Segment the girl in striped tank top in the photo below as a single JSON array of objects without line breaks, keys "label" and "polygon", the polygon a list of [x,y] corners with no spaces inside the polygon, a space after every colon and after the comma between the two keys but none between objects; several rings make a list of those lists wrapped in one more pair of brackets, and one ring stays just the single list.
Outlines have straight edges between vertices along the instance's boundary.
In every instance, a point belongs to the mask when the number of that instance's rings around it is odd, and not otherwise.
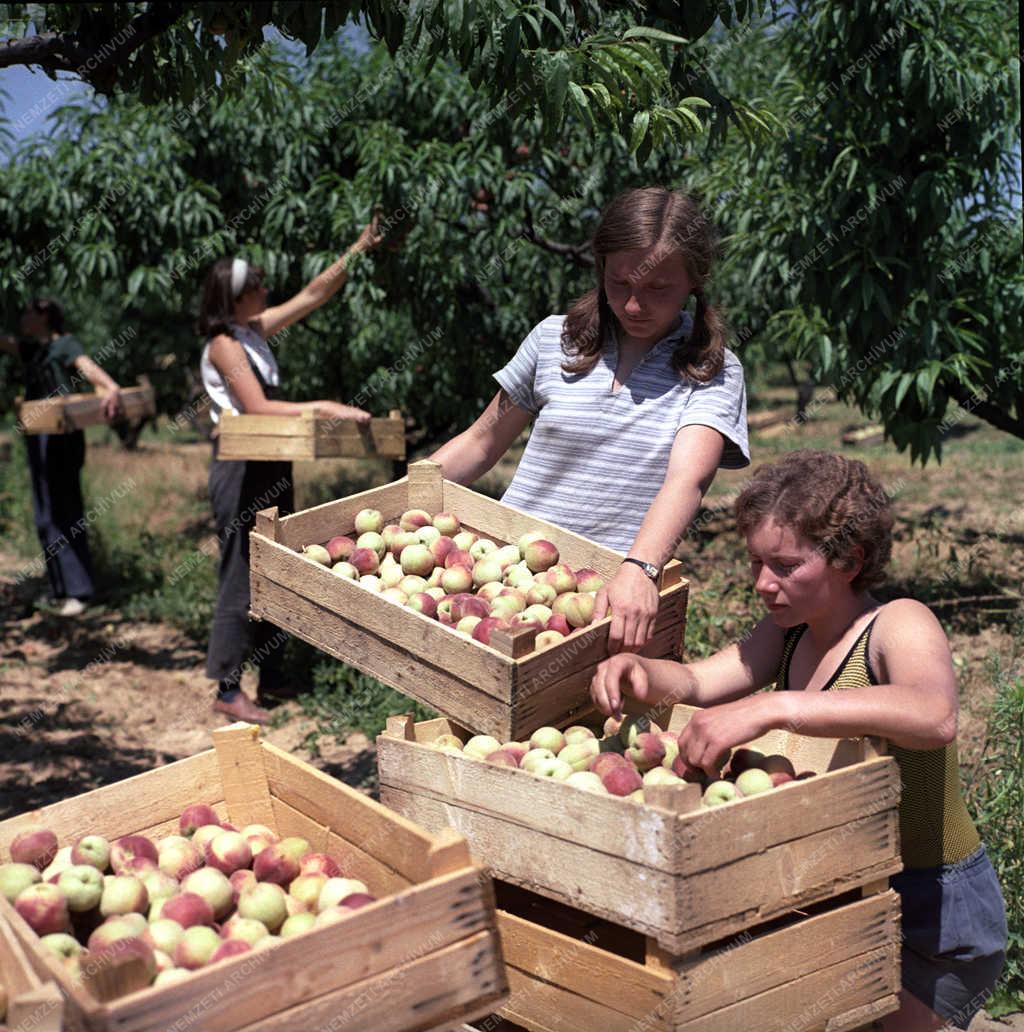
[{"label": "girl in striped tank top", "polygon": [[903,939],[901,1009],[882,1023],[887,1032],[915,1032],[953,1026],[966,1029],[993,989],[1006,959],[1007,927],[1001,888],[961,795],[956,742],[958,694],[946,635],[926,606],[909,598],[881,603],[869,592],[883,581],[891,550],[892,509],[888,495],[863,464],[827,452],[798,450],[777,463],[761,467],[738,497],[735,508],[738,530],[746,536],[755,586],[770,614],[742,641],[691,665],[619,654],[597,668],[590,695],[602,713],[621,714],[623,692],[652,704],[682,702],[702,707],[680,737],[680,753],[689,765],[717,777],[723,753],[776,727],[824,737],[880,736],[888,740],[902,777],[900,824],[904,870],[891,884],[901,894]]}]

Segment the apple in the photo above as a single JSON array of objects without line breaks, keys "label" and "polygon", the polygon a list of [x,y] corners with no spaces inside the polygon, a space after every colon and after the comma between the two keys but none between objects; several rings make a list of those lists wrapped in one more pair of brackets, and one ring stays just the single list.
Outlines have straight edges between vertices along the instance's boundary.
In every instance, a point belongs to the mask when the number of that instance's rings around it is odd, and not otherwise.
[{"label": "apple", "polygon": [[554,544],[544,539],[533,540],[528,544],[523,554],[523,558],[526,562],[530,571],[535,574],[544,572],[559,563],[560,556],[558,550]]},{"label": "apple", "polygon": [[418,593],[422,593],[427,587],[427,582],[423,577],[415,575],[405,575],[397,585],[398,589],[408,597]]},{"label": "apple", "polygon": [[446,511],[434,515],[432,521],[432,525],[439,530],[441,534],[451,538],[461,530],[461,522],[455,515]]},{"label": "apple", "polygon": [[[642,787],[643,783],[639,772],[624,759],[619,762],[608,761],[599,769],[593,769],[592,773],[598,774],[609,794],[622,797],[629,796]],[[617,754],[601,754],[611,756]]]},{"label": "apple", "polygon": [[384,521],[381,513],[377,510],[368,508],[359,511],[356,515],[354,521],[354,528],[357,534],[372,532],[380,533],[384,525]]},{"label": "apple", "polygon": [[369,549],[375,552],[379,561],[384,559],[386,551],[385,543],[383,538],[379,533],[373,532],[368,532],[362,534],[357,538],[353,552],[359,549]]},{"label": "apple", "polygon": [[125,875],[132,875],[141,879],[147,874],[152,872],[158,870],[158,864],[148,857],[142,856],[136,856],[123,861],[121,865],[121,869],[117,873]]},{"label": "apple", "polygon": [[367,893],[367,886],[359,880],[346,878],[332,878],[327,880],[321,890],[316,907],[318,913],[335,906],[354,893]]},{"label": "apple", "polygon": [[401,567],[397,561],[392,560],[382,564],[378,571],[377,575],[383,588],[390,588],[397,587],[406,576]]},{"label": "apple", "polygon": [[299,873],[302,858],[312,851],[309,842],[302,838],[293,836],[284,838],[259,854],[254,861],[253,869],[258,881],[285,885],[290,883]]},{"label": "apple", "polygon": [[303,856],[300,862],[300,876],[321,875],[328,877],[341,876],[341,869],[336,860],[327,854],[310,852]]},{"label": "apple", "polygon": [[553,612],[546,624],[546,630],[560,634],[563,638],[567,637],[573,632],[573,628],[568,622],[564,615]]},{"label": "apple", "polygon": [[773,786],[771,775],[758,767],[750,767],[738,775],[735,782],[735,787],[738,794],[744,797],[765,793],[772,790]]},{"label": "apple", "polygon": [[237,939],[228,939],[221,942],[215,949],[210,957],[208,962],[212,964],[219,962],[219,961],[251,952],[253,947],[247,942]]},{"label": "apple", "polygon": [[637,734],[627,749],[627,755],[641,773],[661,765],[666,756],[666,748],[664,743],[658,735],[648,732],[642,732]]},{"label": "apple", "polygon": [[457,550],[469,553],[469,551],[479,538],[473,531],[462,530],[451,536],[454,542]]},{"label": "apple", "polygon": [[472,633],[472,637],[477,640],[486,645],[490,645],[492,632],[496,629],[503,630],[508,630],[510,626],[509,622],[502,618],[493,616],[484,618],[475,626]]},{"label": "apple", "polygon": [[531,748],[523,757],[520,762],[520,767],[523,769],[533,773],[536,766],[543,762],[550,760],[556,759],[554,752],[546,748]]},{"label": "apple", "polygon": [[[222,920],[230,911],[233,901],[232,886],[227,876],[221,871],[211,867],[204,867],[188,875],[181,883],[182,893],[194,893],[206,900],[212,908],[215,920]],[[276,844],[270,849],[278,848]]]},{"label": "apple", "polygon": [[87,941],[87,949],[91,952],[99,951],[119,941],[133,938],[145,933],[145,927],[140,931],[138,924],[127,916],[117,916],[108,919],[91,932]]},{"label": "apple", "polygon": [[542,605],[550,608],[557,597],[557,593],[552,585],[545,583],[535,583],[527,589],[527,602],[529,606],[538,605]]},{"label": "apple", "polygon": [[229,876],[237,870],[247,868],[251,865],[253,857],[249,844],[240,832],[223,831],[205,846],[205,859],[208,866],[216,869]]},{"label": "apple", "polygon": [[7,863],[0,866],[0,894],[12,903],[22,891],[30,885],[39,883],[41,879],[41,874],[38,868],[31,864],[21,863]]},{"label": "apple", "polygon": [[557,631],[551,630],[545,630],[538,634],[534,642],[535,649],[543,649],[559,643],[565,640],[565,636]]},{"label": "apple", "polygon": [[501,744],[501,750],[512,754],[520,765],[527,752],[531,751],[527,742],[518,742],[513,741]]},{"label": "apple", "polygon": [[206,845],[220,834],[224,829],[219,825],[210,824],[199,828],[192,837],[192,842],[200,852],[201,855],[205,855],[205,851]]},{"label": "apple", "polygon": [[315,927],[317,920],[317,916],[311,912],[306,912],[289,916],[282,925],[280,929],[279,934],[282,939],[291,937],[308,931]]},{"label": "apple", "polygon": [[490,735],[477,735],[470,738],[463,747],[464,754],[478,759],[484,759],[490,754],[500,749],[501,745],[499,741]]},{"label": "apple", "polygon": [[[436,617],[438,601],[439,597],[444,597],[444,589],[436,588],[410,594],[406,604],[408,608],[421,613],[425,616],[432,619]],[[437,597],[430,592],[437,591]]]},{"label": "apple", "polygon": [[440,750],[454,750],[462,753],[463,742],[458,736],[448,733],[443,733],[427,744],[431,747]]},{"label": "apple", "polygon": [[390,556],[397,561],[403,549],[408,546],[420,543],[418,538],[415,533],[403,530],[397,526],[389,539],[386,535],[385,540]]},{"label": "apple", "polygon": [[375,593],[380,593],[384,586],[380,579],[374,575],[369,574],[360,576],[358,583],[364,588]]},{"label": "apple", "polygon": [[508,619],[525,610],[525,597],[513,589],[503,589],[501,593],[491,601],[489,609],[490,615]]},{"label": "apple", "polygon": [[216,919],[213,905],[206,899],[193,891],[186,891],[165,901],[160,911],[159,919],[166,919],[174,921],[184,929],[198,925],[212,925]]},{"label": "apple", "polygon": [[407,575],[417,575],[424,578],[430,575],[434,568],[434,559],[428,547],[421,543],[407,545],[401,552],[399,560],[403,573]]},{"label": "apple", "polygon": [[537,576],[538,582],[550,585],[556,591],[557,595],[576,592],[577,588],[577,582],[575,576],[569,568],[563,564],[559,564],[550,568]]},{"label": "apple", "polygon": [[153,987],[161,987],[180,983],[187,980],[192,976],[189,970],[176,966],[164,971],[158,972],[152,984]]},{"label": "apple", "polygon": [[758,750],[747,748],[738,748],[733,752],[729,766],[730,773],[736,776],[751,768],[760,768],[765,760],[765,756]]},{"label": "apple", "polygon": [[[83,951],[84,947],[70,934],[61,932],[41,936],[40,943],[57,957],[62,959],[79,956]],[[1,1006],[0,1008],[0,1020],[3,1016]]]},{"label": "apple", "polygon": [[517,541],[517,545],[521,558],[525,559],[525,555],[527,547],[534,542],[544,540],[544,533],[541,531],[531,531],[520,536]]},{"label": "apple", "polygon": [[721,780],[710,782],[705,790],[702,799],[705,806],[711,807],[724,804],[737,798],[736,786],[732,782]]},{"label": "apple", "polygon": [[790,782],[794,782],[795,778],[784,771],[775,771],[769,774],[770,779],[771,777],[773,788]]},{"label": "apple", "polygon": [[471,638],[476,627],[481,621],[482,617],[472,616],[465,616],[455,626],[456,631]]},{"label": "apple", "polygon": [[179,821],[179,829],[182,836],[191,838],[200,827],[211,825],[219,825],[219,818],[214,809],[206,804],[192,804],[184,810]]},{"label": "apple", "polygon": [[184,933],[184,929],[177,921],[166,918],[160,918],[148,924],[141,937],[154,949],[173,957],[174,952]]},{"label": "apple", "polygon": [[249,889],[244,890],[239,897],[237,914],[241,917],[261,921],[270,933],[277,931],[288,916],[285,891],[279,884],[264,881]]},{"label": "apple", "polygon": [[74,865],[61,873],[57,886],[66,896],[69,911],[76,913],[89,911],[98,905],[104,891],[103,875],[96,867],[89,865]]},{"label": "apple", "polygon": [[576,628],[588,625],[593,619],[595,601],[592,596],[577,592],[567,592],[558,596],[552,604],[552,615],[557,614],[563,615],[571,627]]},{"label": "apple", "polygon": [[19,914],[39,936],[53,933],[70,931],[70,921],[67,900],[58,886],[50,883],[42,882],[27,886],[16,898],[13,905]]},{"label": "apple", "polygon": [[293,880],[288,889],[288,894],[300,902],[308,909],[315,909],[320,892],[324,885],[328,880],[328,876],[321,874],[310,874],[308,875],[301,875]]},{"label": "apple", "polygon": [[414,532],[420,529],[421,527],[432,526],[432,518],[429,513],[421,509],[410,509],[403,513],[399,520],[399,524],[402,529],[407,531]]},{"label": "apple", "polygon": [[350,536],[335,536],[328,540],[325,546],[332,562],[336,564],[340,561],[346,560],[357,545]]},{"label": "apple", "polygon": [[[434,600],[435,604],[439,604],[447,595],[443,588],[438,585],[428,587],[424,593]],[[438,567],[434,572],[442,575],[445,571]]]},{"label": "apple", "polygon": [[278,840],[277,834],[267,826],[258,824],[251,824],[242,828],[240,832],[246,840],[254,857],[265,848]]},{"label": "apple", "polygon": [[390,588],[386,588],[380,593],[381,597],[401,606],[405,606],[408,601],[408,596],[402,591],[395,586]]},{"label": "apple", "polygon": [[679,751],[678,740],[678,736],[670,732],[661,732],[657,734],[664,747],[664,757],[660,764],[667,769],[672,770],[675,761]]},{"label": "apple", "polygon": [[220,936],[211,928],[201,925],[196,925],[185,930],[182,937],[175,950],[174,959],[176,966],[190,970],[195,970],[207,964],[222,942]]},{"label": "apple", "polygon": [[582,725],[572,725],[564,730],[563,736],[567,745],[579,742],[591,740],[597,741],[597,737],[594,731],[589,727]]},{"label": "apple", "polygon": [[448,569],[458,566],[464,566],[471,571],[476,561],[467,550],[463,550],[455,549],[446,556],[444,563],[445,568]]},{"label": "apple", "polygon": [[41,825],[29,825],[12,839],[9,849],[11,862],[29,864],[41,871],[52,863],[58,853],[58,842],[54,831]]},{"label": "apple", "polygon": [[553,614],[551,609],[547,606],[542,604],[534,604],[526,607],[521,614],[524,619],[535,622],[542,628],[546,627],[547,622]]},{"label": "apple", "polygon": [[448,593],[454,595],[469,591],[474,582],[472,571],[463,565],[455,565],[446,569],[441,578],[440,586]]},{"label": "apple", "polygon": [[499,546],[492,540],[484,538],[478,538],[468,549],[470,555],[475,562],[488,557],[493,557],[498,550]]},{"label": "apple", "polygon": [[160,850],[158,864],[160,871],[166,875],[179,881],[203,865],[203,854],[193,841],[183,838],[180,843],[176,842],[169,845]]},{"label": "apple", "polygon": [[573,768],[567,763],[556,758],[542,759],[533,765],[531,773],[541,777],[564,782],[573,772]]},{"label": "apple", "polygon": [[592,772],[584,770],[576,770],[566,780],[566,784],[587,791],[594,792],[598,794],[610,794],[604,785],[601,778]]},{"label": "apple", "polygon": [[435,567],[444,567],[448,556],[456,551],[454,542],[450,537],[440,536],[428,544],[428,548],[433,559]]},{"label": "apple", "polygon": [[257,881],[256,877],[252,870],[246,869],[241,870],[237,870],[230,875],[229,879],[232,889],[232,895],[233,905],[237,907],[238,898],[244,889],[256,885]]},{"label": "apple", "polygon": [[221,928],[221,937],[226,940],[232,939],[246,942],[249,946],[253,946],[268,937],[269,933],[266,926],[260,921],[249,918],[240,917],[236,915],[227,921]]},{"label": "apple", "polygon": [[521,570],[523,575],[529,575],[529,571],[517,566],[521,558],[517,545],[505,545],[498,548],[489,558],[498,562],[502,570],[503,574],[515,567]]},{"label": "apple", "polygon": [[665,785],[684,784],[683,780],[671,771],[661,766],[655,766],[648,769],[643,775],[642,781],[645,786],[650,785]]},{"label": "apple", "polygon": [[588,770],[592,761],[599,753],[599,745],[595,737],[587,740],[578,740],[564,746],[557,754],[557,758],[567,763],[577,772]]},{"label": "apple", "polygon": [[[526,568],[515,565],[506,569],[503,580],[506,585],[527,592],[538,586],[532,574]],[[553,592],[550,586],[544,585],[545,588]],[[545,602],[544,598],[537,601]]]},{"label": "apple", "polygon": [[56,885],[59,880],[60,874],[73,865],[71,855],[73,847],[68,846],[60,848],[52,863],[41,872],[41,880]]},{"label": "apple", "polygon": [[493,603],[495,599],[501,595],[505,589],[504,585],[500,582],[488,582],[480,587],[475,596],[489,603]]},{"label": "apple", "polygon": [[474,585],[478,587],[490,582],[502,582],[502,569],[497,559],[482,558],[475,563],[472,570],[472,577]]},{"label": "apple", "polygon": [[515,753],[502,748],[491,753],[486,756],[486,761],[495,765],[510,768],[519,768],[519,760]]},{"label": "apple", "polygon": [[377,898],[365,892],[355,892],[346,897],[337,905],[337,909],[346,910],[353,910],[361,908],[377,901]]},{"label": "apple", "polygon": [[304,547],[301,554],[306,558],[319,565],[330,567],[333,564],[329,553],[326,548],[318,544],[311,544]]},{"label": "apple", "polygon": [[421,543],[429,547],[442,536],[440,531],[436,528],[432,526],[426,526],[418,529],[415,533],[416,539]]},{"label": "apple", "polygon": [[544,726],[534,731],[529,740],[532,749],[547,749],[556,755],[566,744],[563,734],[559,729],[549,726]]},{"label": "apple", "polygon": [[331,570],[332,574],[339,577],[352,580],[358,580],[360,575],[357,569],[348,561],[341,561],[333,566]]},{"label": "apple", "polygon": [[379,560],[375,550],[367,548],[356,548],[351,554],[348,561],[357,571],[361,577],[375,574],[379,568]]},{"label": "apple", "polygon": [[110,842],[101,835],[88,835],[79,839],[72,849],[71,860],[76,865],[86,864],[94,867],[101,872],[105,872],[109,865],[110,857]]},{"label": "apple", "polygon": [[604,578],[591,568],[576,570],[577,590],[581,592],[591,593],[595,593],[604,587],[605,582]]},{"label": "apple", "polygon": [[104,916],[122,915],[134,912],[144,913],[149,906],[148,894],[142,881],[133,875],[115,875],[110,878],[103,887],[99,904],[100,913]]}]

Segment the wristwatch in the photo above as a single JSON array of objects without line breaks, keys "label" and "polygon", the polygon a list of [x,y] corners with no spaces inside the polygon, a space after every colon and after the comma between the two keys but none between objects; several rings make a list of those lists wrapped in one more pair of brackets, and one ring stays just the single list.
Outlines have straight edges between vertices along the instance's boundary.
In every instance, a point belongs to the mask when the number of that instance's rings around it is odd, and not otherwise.
[{"label": "wristwatch", "polygon": [[652,582],[657,583],[659,578],[660,572],[657,566],[635,558],[628,557],[623,560],[624,563],[630,563],[639,566]]}]

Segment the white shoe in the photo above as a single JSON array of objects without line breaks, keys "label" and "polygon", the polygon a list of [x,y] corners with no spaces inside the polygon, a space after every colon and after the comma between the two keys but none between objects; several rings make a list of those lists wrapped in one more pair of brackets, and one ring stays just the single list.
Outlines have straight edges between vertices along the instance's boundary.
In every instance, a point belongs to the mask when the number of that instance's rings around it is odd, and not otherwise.
[{"label": "white shoe", "polygon": [[71,597],[65,599],[63,603],[57,611],[57,615],[65,617],[75,617],[81,615],[87,607],[83,601],[77,598]]}]

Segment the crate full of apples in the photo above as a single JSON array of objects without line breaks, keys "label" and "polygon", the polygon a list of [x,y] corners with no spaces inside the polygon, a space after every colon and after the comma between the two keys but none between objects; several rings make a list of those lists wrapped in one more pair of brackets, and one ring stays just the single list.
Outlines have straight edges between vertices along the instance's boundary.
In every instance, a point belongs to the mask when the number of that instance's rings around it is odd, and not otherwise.
[{"label": "crate full of apples", "polygon": [[601,726],[541,727],[526,741],[475,735],[445,717],[414,724],[409,717],[394,717],[377,742],[382,802],[427,828],[453,827],[465,835],[474,853],[498,878],[643,933],[674,954],[697,947],[793,909],[875,881],[899,870],[898,810],[900,783],[894,759],[876,755],[867,740],[820,739],[775,730],[722,758],[722,769],[715,779],[685,768],[678,753],[678,738],[694,709],[673,706],[664,727],[635,717]]},{"label": "crate full of apples", "polygon": [[[412,463],[407,479],[280,519],[274,509],[259,514],[251,538],[251,611],[475,730],[505,739],[522,738],[541,725],[558,722],[590,708],[587,691],[595,666],[606,657],[610,617],[594,621],[596,594],[617,572],[623,555],[443,479],[436,462]],[[685,622],[687,587],[674,560],[664,569],[654,633],[642,653],[656,657],[680,656]]]},{"label": "crate full of apples", "polygon": [[[365,1020],[378,1028],[443,1027],[450,1014],[481,1015],[501,999],[505,987],[489,885],[470,861],[464,840],[450,832],[433,837],[358,793],[258,740],[255,727],[236,725],[214,733],[216,749],[0,825],[0,908],[39,970],[51,972],[66,998],[69,1028],[154,1030],[166,1028],[193,1012],[197,1000],[206,1000],[198,1027],[229,1029],[315,1027],[372,998]],[[403,970],[402,992],[385,1007],[386,986]],[[231,993],[211,993],[217,985],[235,986]]]}]

